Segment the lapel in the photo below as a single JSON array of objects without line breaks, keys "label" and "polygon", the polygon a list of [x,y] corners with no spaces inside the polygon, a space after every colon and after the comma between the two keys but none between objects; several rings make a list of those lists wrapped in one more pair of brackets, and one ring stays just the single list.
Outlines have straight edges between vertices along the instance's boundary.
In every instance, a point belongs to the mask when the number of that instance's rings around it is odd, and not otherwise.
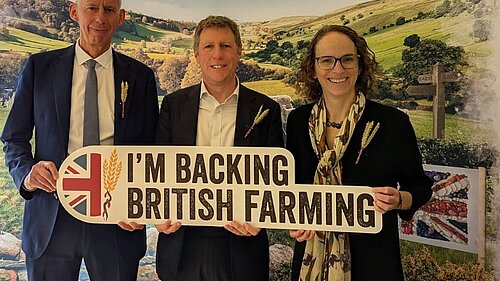
[{"label": "lapel", "polygon": [[182,96],[179,100],[178,109],[173,109],[177,111],[180,126],[175,126],[179,130],[174,132],[174,137],[179,139],[173,143],[177,143],[187,145],[195,145],[196,143],[198,116],[200,98],[201,84],[197,84],[183,92]]},{"label": "lapel", "polygon": [[[258,140],[250,135],[246,139],[244,136],[253,123],[255,117],[258,112],[260,105],[257,101],[257,96],[252,93],[249,89],[244,86],[240,84],[240,88],[237,107],[236,126],[234,144],[236,146],[251,146],[254,142],[250,141],[253,139]],[[251,133],[251,134],[255,133],[255,130]]]},{"label": "lapel", "polygon": [[[131,67],[130,61],[126,60],[124,56],[118,53],[113,50],[114,83],[115,85],[115,115],[114,138],[114,144],[121,144],[125,141],[126,135],[125,136],[127,123],[132,121],[129,120],[130,100],[133,98],[135,81],[135,68]],[[122,80],[128,83],[128,91],[124,106],[124,115],[122,119],[121,84]]]},{"label": "lapel", "polygon": [[54,91],[55,109],[57,117],[60,136],[64,145],[63,148],[67,152],[69,129],[70,116],[71,98],[72,82],[75,48],[75,44],[65,49],[61,50],[61,54],[54,59],[50,64],[51,76]]}]

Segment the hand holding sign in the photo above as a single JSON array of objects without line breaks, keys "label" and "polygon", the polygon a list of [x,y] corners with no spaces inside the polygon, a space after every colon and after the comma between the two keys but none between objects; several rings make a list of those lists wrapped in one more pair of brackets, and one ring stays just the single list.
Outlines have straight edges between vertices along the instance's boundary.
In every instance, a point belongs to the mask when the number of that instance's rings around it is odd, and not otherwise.
[{"label": "hand holding sign", "polygon": [[175,232],[180,228],[181,224],[180,222],[172,223],[171,220],[167,220],[162,224],[156,224],[155,227],[158,231],[163,233],[166,234],[170,234]]},{"label": "hand holding sign", "polygon": [[259,233],[261,229],[260,228],[256,228],[245,222],[245,223],[241,224],[235,221],[225,225],[224,228],[234,234],[240,236],[255,236]]},{"label": "hand holding sign", "polygon": [[24,180],[23,183],[27,191],[34,191],[37,189],[41,189],[48,193],[56,191],[56,181],[58,177],[58,172],[56,167],[53,162],[47,161],[41,161],[32,166],[31,170]]},{"label": "hand holding sign", "polygon": [[309,230],[304,230],[300,229],[302,230],[290,230],[289,233],[290,237],[294,238],[295,239],[299,242],[301,242],[309,240],[313,238],[315,234],[315,231]]},{"label": "hand holding sign", "polygon": [[[78,150],[69,156],[61,166],[57,188],[62,204],[74,217],[89,223],[104,223],[134,222],[138,225],[148,223],[157,224],[157,230],[168,234],[175,232],[181,225],[221,226],[238,235],[257,235],[260,228],[298,229],[377,233],[382,227],[381,213],[375,211],[373,192],[369,187],[294,184],[294,160],[288,150],[277,148],[212,147],[108,146],[90,146]],[[130,223],[125,228],[135,229]]]},{"label": "hand holding sign", "polygon": [[117,224],[123,229],[129,231],[131,231],[140,230],[144,228],[144,226],[143,224],[139,224],[134,222],[126,223],[128,222],[119,221]]}]

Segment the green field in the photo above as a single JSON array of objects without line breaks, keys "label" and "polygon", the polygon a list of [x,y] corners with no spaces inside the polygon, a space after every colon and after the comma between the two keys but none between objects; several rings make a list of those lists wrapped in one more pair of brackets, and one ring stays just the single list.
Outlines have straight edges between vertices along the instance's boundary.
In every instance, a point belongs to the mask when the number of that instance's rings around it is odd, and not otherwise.
[{"label": "green field", "polygon": [[65,42],[57,40],[50,39],[33,33],[28,32],[14,28],[7,27],[9,34],[5,38],[0,41],[0,51],[11,51],[31,53],[37,53],[43,50],[49,50],[61,48],[68,46],[70,43]]},{"label": "green field", "polygon": [[[161,49],[163,46],[160,40],[171,39],[172,41],[172,47],[177,47],[177,45],[182,45],[187,44],[184,42],[193,42],[190,36],[177,32],[161,29],[148,24],[139,23],[135,23],[137,35],[123,32],[121,31],[116,33],[114,38],[114,42],[120,44],[121,47],[127,49],[135,49],[141,47],[141,41],[144,40],[148,49]],[[126,41],[121,38],[126,38]]]},{"label": "green field", "polygon": [[[11,232],[19,237],[22,226],[23,202],[24,201],[17,191],[5,165],[5,159],[3,149],[0,153],[0,221],[4,223],[4,230]],[[3,128],[8,114],[9,108],[0,108],[0,128]]]},{"label": "green field", "polygon": [[[495,136],[488,124],[482,123],[480,121],[467,119],[459,116],[446,114],[445,119],[445,139],[463,142],[490,143],[493,143]],[[417,110],[411,111],[409,115],[414,128],[418,137],[430,138],[432,135],[432,112],[428,111],[420,111]]]},{"label": "green field", "polygon": [[294,89],[281,81],[275,80],[263,80],[259,81],[241,83],[251,89],[271,96],[280,95],[289,95],[293,99],[297,99]]},{"label": "green field", "polygon": [[287,71],[291,71],[292,70],[288,67],[267,63],[257,63],[260,67],[273,70],[282,69]]}]

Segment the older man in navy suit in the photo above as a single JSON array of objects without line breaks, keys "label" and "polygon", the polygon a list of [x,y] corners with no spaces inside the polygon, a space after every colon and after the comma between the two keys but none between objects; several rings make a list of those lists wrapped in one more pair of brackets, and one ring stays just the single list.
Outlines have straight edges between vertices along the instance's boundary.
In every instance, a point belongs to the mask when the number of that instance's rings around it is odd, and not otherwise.
[{"label": "older man in navy suit", "polygon": [[[242,45],[238,27],[234,21],[222,16],[210,16],[199,23],[195,31],[194,42],[195,56],[201,68],[203,81],[199,84],[179,91],[165,97],[162,103],[157,135],[157,144],[174,145],[228,146],[259,146],[276,147],[283,146],[280,106],[270,98],[247,88],[240,84],[236,76],[236,70],[242,51]],[[157,272],[162,281],[202,281],[207,280],[230,281],[269,281],[269,263],[268,240],[266,231],[254,227],[246,223],[233,222],[223,227],[180,227],[179,223],[166,222],[156,227],[160,232],[157,251]],[[253,126],[255,117],[259,114],[260,110],[269,112],[260,123]]]},{"label": "older man in navy suit", "polygon": [[[125,13],[119,0],[78,0],[69,7],[70,17],[80,24],[80,37],[77,43],[67,48],[33,55],[29,59],[22,72],[12,108],[5,125],[2,135],[7,166],[21,195],[25,200],[22,246],[25,252],[29,280],[77,280],[81,263],[83,257],[91,280],[136,280],[139,259],[145,254],[145,232],[142,225],[122,222],[118,225],[94,225],[78,221],[69,215],[59,203],[55,189],[59,167],[68,154],[85,145],[85,135],[92,135],[98,144],[133,145],[150,144],[154,141],[158,110],[155,78],[151,69],[137,61],[112,50],[111,41],[114,32],[124,21]],[[94,132],[85,133],[88,106],[95,111],[96,118]],[[87,88],[94,88],[94,105],[87,101]],[[125,96],[121,97],[122,85],[129,85]],[[30,141],[35,131],[34,145],[34,156]],[[89,84],[88,76],[94,77]]]}]

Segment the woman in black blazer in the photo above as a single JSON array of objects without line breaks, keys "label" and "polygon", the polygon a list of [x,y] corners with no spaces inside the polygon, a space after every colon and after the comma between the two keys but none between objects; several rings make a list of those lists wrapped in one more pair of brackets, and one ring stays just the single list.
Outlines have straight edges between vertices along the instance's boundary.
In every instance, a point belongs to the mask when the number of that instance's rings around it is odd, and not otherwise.
[{"label": "woman in black blazer", "polygon": [[287,124],[287,147],[294,156],[296,165],[296,183],[303,184],[313,183],[372,186],[375,197],[375,209],[383,214],[383,229],[377,234],[318,232],[303,230],[291,230],[290,235],[297,240],[294,253],[292,280],[381,280],[388,281],[404,279],[400,257],[397,215],[404,220],[410,220],[417,209],[430,199],[432,182],[424,173],[414,131],[407,115],[396,109],[379,104],[365,98],[376,93],[375,73],[377,65],[374,55],[362,37],[348,27],[334,25],[323,27],[315,36],[308,47],[299,71],[298,92],[314,103],[297,108],[290,113]]}]

